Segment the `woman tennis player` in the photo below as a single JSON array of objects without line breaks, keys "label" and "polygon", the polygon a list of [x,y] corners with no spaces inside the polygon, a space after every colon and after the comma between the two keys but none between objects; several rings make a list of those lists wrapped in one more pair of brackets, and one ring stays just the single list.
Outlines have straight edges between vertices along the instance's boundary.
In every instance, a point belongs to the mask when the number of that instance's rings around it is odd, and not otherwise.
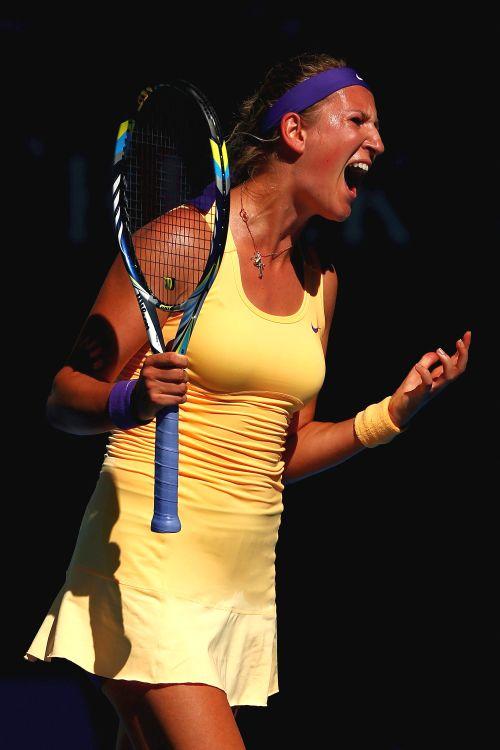
[{"label": "woman tennis player", "polygon": [[[283,485],[330,468],[365,449],[388,443],[404,431],[414,415],[465,371],[472,332],[466,331],[451,356],[440,349],[423,353],[394,393],[339,423],[314,421],[316,399],[325,377],[325,356],[337,292],[337,277],[332,265],[323,270],[314,251],[299,244],[299,236],[310,218],[317,215],[338,223],[348,219],[364,176],[384,151],[373,92],[360,73],[326,54],[303,54],[270,69],[258,91],[244,102],[229,141],[232,183],[230,225],[221,267],[203,305],[186,356],[170,352],[151,355],[137,304],[120,256],[113,263],[69,360],[56,375],[47,405],[52,426],[77,435],[111,432],[99,480],[87,507],[65,581],[25,656],[29,660],[63,657],[102,679],[102,689],[120,718],[117,749],[172,747],[181,750],[233,750],[245,748],[234,716],[239,705],[267,706],[268,696],[278,692],[275,582],[275,549],[281,517]],[[179,508],[183,530],[175,535],[150,532],[154,469],[154,418],[160,407],[179,404]],[[135,380],[126,430],[115,427],[107,403],[116,381]],[[165,341],[173,340],[179,316],[162,319]]]}]

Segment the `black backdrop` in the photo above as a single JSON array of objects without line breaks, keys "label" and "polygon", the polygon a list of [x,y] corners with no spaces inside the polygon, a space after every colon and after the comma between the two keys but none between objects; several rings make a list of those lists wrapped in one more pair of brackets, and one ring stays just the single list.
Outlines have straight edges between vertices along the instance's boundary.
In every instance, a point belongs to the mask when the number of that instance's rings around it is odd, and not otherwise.
[{"label": "black backdrop", "polygon": [[[9,73],[4,98],[4,202],[8,274],[4,276],[6,442],[12,448],[5,466],[6,485],[4,539],[7,630],[1,689],[11,747],[91,747],[112,747],[115,722],[110,706],[69,663],[29,664],[22,658],[64,578],[83,513],[97,478],[106,436],[76,437],[53,430],[45,422],[44,409],[51,382],[70,349],[115,254],[110,212],[109,161],[117,126],[144,85],[177,76],[193,80],[211,98],[228,135],[239,100],[251,92],[271,63],[303,51],[323,51],[345,58],[374,88],[386,152],[377,162],[365,193],[344,225],[313,219],[309,230],[322,251],[329,252],[339,274],[339,293],[329,348],[327,374],[315,419],[339,421],[393,392],[422,354],[440,346],[452,355],[457,338],[472,330],[471,360],[465,375],[415,418],[407,432],[388,445],[362,452],[340,466],[287,488],[276,556],[280,693],[270,698],[268,710],[243,708],[238,720],[248,748],[270,749],[290,729],[298,746],[317,746],[320,734],[337,747],[403,748],[451,745],[451,737],[477,737],[480,727],[472,715],[481,685],[480,668],[489,661],[489,586],[484,577],[491,564],[491,491],[486,488],[491,400],[486,377],[480,381],[474,351],[484,334],[477,326],[478,310],[487,288],[478,226],[487,196],[477,170],[480,158],[492,158],[493,132],[485,131],[470,65],[472,50],[483,59],[475,18],[455,19],[468,41],[450,34],[448,23],[428,25],[421,16],[388,19],[380,8],[365,9],[341,22],[335,12],[270,8],[258,2],[225,9],[182,10],[106,20],[79,10],[53,16],[12,16],[1,20],[3,71]],[[483,693],[480,708],[488,713],[488,694]]]}]

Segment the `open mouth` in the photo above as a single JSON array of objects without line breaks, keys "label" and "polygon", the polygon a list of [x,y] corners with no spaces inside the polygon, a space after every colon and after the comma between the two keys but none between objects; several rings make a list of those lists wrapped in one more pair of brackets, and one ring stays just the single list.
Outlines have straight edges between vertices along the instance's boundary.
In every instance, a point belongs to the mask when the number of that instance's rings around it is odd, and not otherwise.
[{"label": "open mouth", "polygon": [[354,197],[356,197],[358,190],[362,185],[366,177],[367,173],[366,165],[352,164],[344,168],[344,179],[349,193]]}]

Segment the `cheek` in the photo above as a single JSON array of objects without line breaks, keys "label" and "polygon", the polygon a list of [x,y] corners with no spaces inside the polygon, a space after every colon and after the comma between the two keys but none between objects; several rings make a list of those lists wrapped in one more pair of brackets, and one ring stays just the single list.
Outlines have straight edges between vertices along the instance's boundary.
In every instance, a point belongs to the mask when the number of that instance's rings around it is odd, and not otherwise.
[{"label": "cheek", "polygon": [[318,174],[322,175],[330,180],[337,180],[342,174],[345,163],[337,151],[331,152],[323,156],[318,162]]},{"label": "cheek", "polygon": [[346,159],[345,152],[337,145],[332,145],[329,147],[324,149],[321,154],[321,162],[324,168],[324,169],[333,170],[337,169],[340,171],[343,167]]}]

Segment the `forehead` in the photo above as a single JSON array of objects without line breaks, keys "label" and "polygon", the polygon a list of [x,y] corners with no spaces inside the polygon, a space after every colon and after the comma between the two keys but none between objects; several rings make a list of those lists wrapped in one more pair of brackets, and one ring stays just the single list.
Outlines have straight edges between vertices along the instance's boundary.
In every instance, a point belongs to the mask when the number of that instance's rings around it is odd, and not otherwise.
[{"label": "forehead", "polygon": [[369,118],[376,122],[378,118],[375,102],[372,92],[365,87],[356,85],[346,87],[337,91],[330,95],[325,100],[325,110],[329,113],[338,114],[352,110],[356,110],[364,112]]}]

